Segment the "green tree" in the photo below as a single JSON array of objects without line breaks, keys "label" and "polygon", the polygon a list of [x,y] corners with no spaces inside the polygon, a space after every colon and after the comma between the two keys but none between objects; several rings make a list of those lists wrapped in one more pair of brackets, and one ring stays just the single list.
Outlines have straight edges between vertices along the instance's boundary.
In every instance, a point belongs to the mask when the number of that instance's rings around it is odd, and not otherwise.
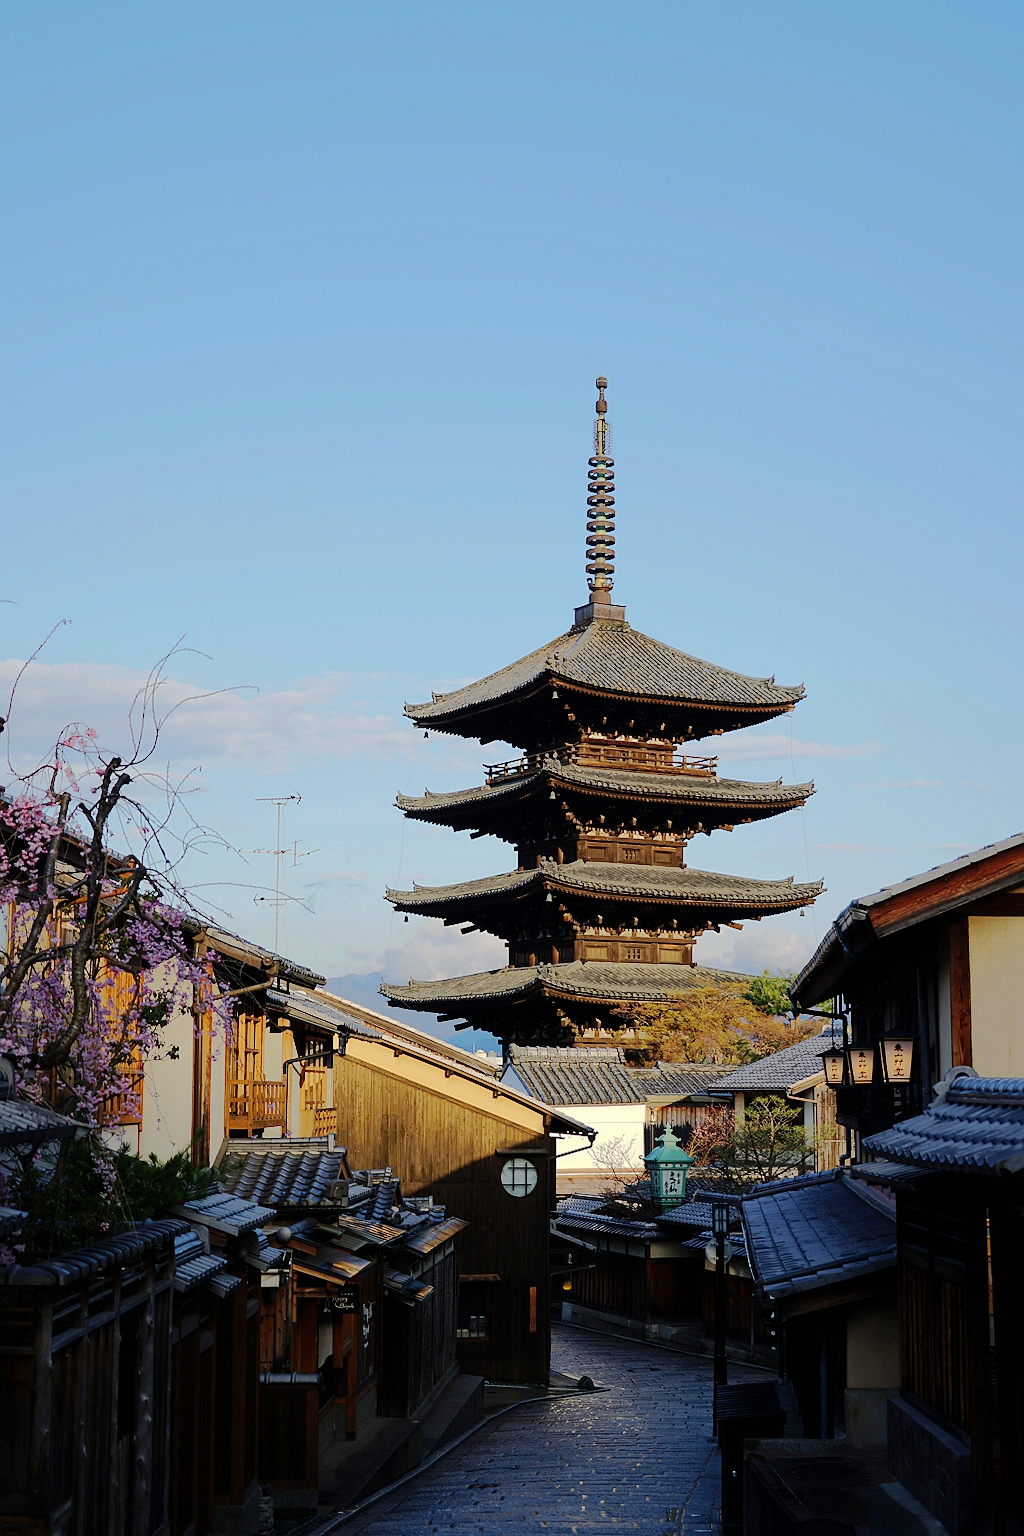
[{"label": "green tree", "polygon": [[791,974],[773,974],[766,969],[759,977],[753,978],[743,996],[763,1013],[776,1016],[792,1014],[792,1004],[788,995],[788,987],[794,978]]},{"label": "green tree", "polygon": [[815,1140],[804,1128],[800,1109],[789,1104],[780,1096],[766,1095],[755,1098],[748,1103],[742,1121],[735,1125],[732,1133],[718,1149],[718,1164],[732,1186],[739,1191],[786,1176],[805,1173],[814,1169]]}]

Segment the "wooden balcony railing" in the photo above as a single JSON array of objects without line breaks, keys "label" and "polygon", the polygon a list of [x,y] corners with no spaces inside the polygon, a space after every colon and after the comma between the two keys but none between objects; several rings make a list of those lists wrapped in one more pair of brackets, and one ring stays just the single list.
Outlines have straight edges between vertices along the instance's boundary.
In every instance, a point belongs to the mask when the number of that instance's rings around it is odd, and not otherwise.
[{"label": "wooden balcony railing", "polygon": [[143,1072],[139,1071],[131,1076],[125,1092],[107,1095],[103,1100],[99,1112],[99,1123],[104,1126],[123,1125],[142,1125]]},{"label": "wooden balcony railing", "polygon": [[332,1134],[337,1134],[338,1122],[338,1112],[336,1107],[318,1106],[311,1112],[313,1120],[311,1134],[315,1137],[320,1137]]},{"label": "wooden balcony railing", "polygon": [[545,759],[554,758],[558,762],[613,767],[622,770],[694,775],[714,778],[717,774],[718,756],[704,756],[675,753],[670,745],[616,742],[598,738],[589,738],[580,743],[560,746],[558,750],[528,754],[516,759],[485,766],[486,783],[492,785],[540,772]]},{"label": "wooden balcony railing", "polygon": [[229,1124],[232,1128],[261,1129],[272,1127],[285,1128],[287,1107],[285,1082],[248,1078],[234,1079],[229,1082],[228,1111]]}]

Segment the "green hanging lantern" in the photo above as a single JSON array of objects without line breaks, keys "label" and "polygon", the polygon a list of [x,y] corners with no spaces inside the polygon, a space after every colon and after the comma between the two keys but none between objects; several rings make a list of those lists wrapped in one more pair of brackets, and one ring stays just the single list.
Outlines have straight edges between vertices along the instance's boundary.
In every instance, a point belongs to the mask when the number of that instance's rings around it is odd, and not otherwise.
[{"label": "green hanging lantern", "polygon": [[685,1150],[670,1126],[666,1126],[654,1148],[643,1158],[650,1178],[652,1200],[661,1210],[671,1209],[684,1203],[686,1198],[686,1180],[688,1168],[696,1161]]}]

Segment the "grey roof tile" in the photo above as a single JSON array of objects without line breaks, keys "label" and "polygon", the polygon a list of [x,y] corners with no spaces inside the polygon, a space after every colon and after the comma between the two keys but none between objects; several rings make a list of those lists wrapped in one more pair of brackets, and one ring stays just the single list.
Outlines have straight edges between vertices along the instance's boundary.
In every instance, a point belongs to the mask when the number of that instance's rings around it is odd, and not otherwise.
[{"label": "grey roof tile", "polygon": [[462,1002],[485,1002],[518,998],[532,991],[583,998],[659,1001],[689,989],[751,980],[744,974],[697,966],[627,964],[575,961],[562,964],[531,967],[513,967],[442,980],[423,982],[410,981],[406,986],[382,984],[381,992],[392,1004],[427,1008],[436,1003],[442,1010]]},{"label": "grey roof tile", "polygon": [[899,1122],[890,1129],[865,1138],[862,1146],[873,1154],[901,1164],[934,1171],[976,1172],[985,1174],[1018,1173],[1024,1170],[1024,1079],[980,1078],[959,1078],[947,1091],[945,1102],[934,1103],[923,1115]]},{"label": "grey roof tile", "polygon": [[804,688],[776,685],[772,679],[749,677],[698,659],[641,633],[623,621],[598,620],[564,634],[525,657],[476,682],[447,694],[435,694],[429,703],[405,705],[405,713],[419,724],[439,721],[470,708],[516,694],[545,678],[624,697],[646,697],[694,703],[751,706],[782,711],[803,698]]},{"label": "grey roof tile", "polygon": [[19,1099],[0,1099],[0,1146],[37,1145],[50,1141],[73,1137],[85,1128],[80,1124],[46,1106]]},{"label": "grey roof tile", "polygon": [[274,1218],[275,1212],[273,1208],[260,1205],[226,1190],[220,1190],[202,1199],[187,1201],[173,1209],[173,1214],[181,1216],[188,1221],[236,1237],[254,1231]]},{"label": "grey roof tile", "polygon": [[535,886],[591,893],[597,896],[684,902],[711,908],[785,910],[811,903],[824,887],[821,881],[797,886],[791,877],[770,881],[714,873],[692,868],[628,865],[579,860],[561,864],[545,859],[538,868],[524,869],[442,887],[414,885],[411,891],[387,889],[386,896],[399,909],[422,911],[492,896],[517,895]]},{"label": "grey roof tile", "polygon": [[748,1255],[757,1288],[773,1299],[835,1283],[896,1265],[895,1213],[859,1189],[840,1169],[772,1183],[742,1199],[741,1216]]},{"label": "grey roof tile", "polygon": [[743,1066],[720,1078],[715,1085],[714,1091],[726,1093],[762,1091],[786,1092],[796,1083],[803,1081],[823,1070],[820,1061],[821,1053],[828,1048],[834,1039],[837,1044],[842,1044],[841,1028],[837,1025],[834,1030],[828,1026],[820,1033],[752,1063]]},{"label": "grey roof tile", "polygon": [[345,1148],[329,1148],[326,1143],[306,1148],[296,1147],[287,1141],[257,1143],[238,1141],[227,1143],[219,1171],[227,1190],[238,1197],[273,1209],[307,1207],[335,1203],[328,1201],[327,1190],[331,1184],[344,1178]]},{"label": "grey roof tile", "polygon": [[702,806],[743,808],[747,806],[778,805],[780,809],[802,803],[814,792],[814,783],[786,785],[780,780],[771,783],[749,782],[696,775],[622,771],[602,766],[596,767],[565,763],[551,756],[541,771],[494,784],[477,786],[463,790],[439,793],[425,790],[422,798],[400,794],[395,798],[398,807],[412,815],[514,796],[539,778],[553,777],[567,784],[585,789],[653,799],[690,802]]},{"label": "grey roof tile", "polygon": [[527,1047],[512,1045],[507,1075],[514,1073],[529,1094],[545,1103],[555,1105],[635,1104],[646,1103],[649,1098],[676,1093],[680,1096],[706,1093],[707,1085],[721,1075],[721,1068],[684,1064],[667,1064],[653,1068],[630,1067],[621,1048]]},{"label": "grey roof tile", "polygon": [[183,1221],[176,1219],[147,1221],[119,1234],[27,1267],[11,1266],[7,1272],[8,1284],[69,1286],[108,1270],[137,1264],[142,1258],[155,1251],[170,1249],[178,1237],[189,1230]]}]

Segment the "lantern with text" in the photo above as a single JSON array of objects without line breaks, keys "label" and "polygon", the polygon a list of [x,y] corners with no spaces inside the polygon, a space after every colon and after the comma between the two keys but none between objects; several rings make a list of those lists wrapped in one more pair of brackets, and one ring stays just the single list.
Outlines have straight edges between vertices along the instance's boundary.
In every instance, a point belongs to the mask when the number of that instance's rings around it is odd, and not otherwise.
[{"label": "lantern with text", "polygon": [[853,1043],[845,1049],[849,1072],[849,1081],[858,1086],[869,1085],[873,1082],[875,1054],[873,1045]]},{"label": "lantern with text", "polygon": [[650,1177],[652,1201],[662,1209],[671,1209],[684,1203],[686,1196],[686,1178],[688,1169],[695,1160],[684,1150],[670,1125],[662,1133],[657,1143],[645,1157],[644,1162]]},{"label": "lantern with text", "polygon": [[826,1082],[828,1086],[833,1087],[841,1086],[844,1080],[845,1054],[841,1047],[832,1047],[821,1054],[821,1059]]},{"label": "lantern with text", "polygon": [[893,1034],[882,1037],[882,1065],[886,1083],[897,1087],[911,1082],[914,1041],[912,1037],[901,1034]]}]

